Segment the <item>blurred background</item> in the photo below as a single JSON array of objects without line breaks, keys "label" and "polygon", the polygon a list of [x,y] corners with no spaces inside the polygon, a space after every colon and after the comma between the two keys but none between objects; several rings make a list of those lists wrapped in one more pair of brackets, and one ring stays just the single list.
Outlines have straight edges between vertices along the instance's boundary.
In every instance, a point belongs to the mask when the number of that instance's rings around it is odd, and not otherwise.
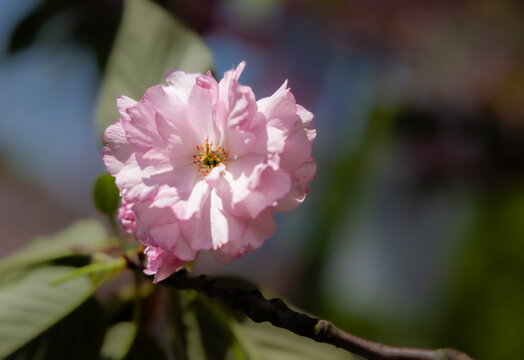
[{"label": "blurred background", "polygon": [[[214,56],[217,77],[244,60],[248,63],[240,81],[252,87],[258,98],[271,95],[287,78],[297,101],[313,112],[318,133],[313,153],[319,167],[306,201],[293,212],[278,214],[278,232],[258,250],[229,266],[218,265],[205,255],[198,259],[196,272],[240,275],[261,284],[271,292],[358,335],[389,344],[423,347],[453,346],[482,359],[524,359],[524,26],[524,3],[517,0],[394,1],[202,0],[172,0],[159,3],[202,37]],[[1,256],[5,256],[35,236],[55,232],[76,219],[97,216],[91,198],[93,181],[104,171],[100,153],[101,145],[93,120],[99,86],[123,8],[123,0],[28,0],[0,2],[0,197]]]}]

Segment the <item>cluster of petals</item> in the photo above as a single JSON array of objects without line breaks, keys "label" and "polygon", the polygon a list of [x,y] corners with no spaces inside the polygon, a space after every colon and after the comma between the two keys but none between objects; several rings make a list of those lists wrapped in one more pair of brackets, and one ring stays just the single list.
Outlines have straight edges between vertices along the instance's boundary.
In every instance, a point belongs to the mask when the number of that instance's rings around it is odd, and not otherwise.
[{"label": "cluster of petals", "polygon": [[209,250],[217,261],[227,263],[257,248],[275,232],[274,212],[290,210],[302,202],[308,190],[306,185],[315,175],[316,165],[311,156],[312,143],[317,133],[311,125],[313,114],[297,104],[285,82],[272,96],[256,100],[251,88],[237,82],[246,63],[240,63],[236,69],[225,73],[223,79],[217,82],[210,73],[204,74],[173,71],[166,75],[166,83],[148,88],[139,102],[123,96],[116,100],[120,116],[104,133],[103,160],[108,170],[115,178],[123,200],[119,217],[126,230],[134,232],[146,247],[147,263],[146,273],[155,275],[155,281],[160,281],[167,277],[185,262],[194,260],[198,250]]},{"label": "cluster of petals", "polygon": [[133,209],[133,203],[129,203],[124,199],[122,199],[120,206],[117,213],[119,221],[125,233],[132,234],[137,233],[137,226]]}]

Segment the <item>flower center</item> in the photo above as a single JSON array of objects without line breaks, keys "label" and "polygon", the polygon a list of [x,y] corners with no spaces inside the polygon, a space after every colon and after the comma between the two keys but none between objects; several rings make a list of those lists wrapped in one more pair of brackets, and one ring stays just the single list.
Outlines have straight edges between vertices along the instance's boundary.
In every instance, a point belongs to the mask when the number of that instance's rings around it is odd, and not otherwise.
[{"label": "flower center", "polygon": [[213,145],[206,138],[204,146],[196,146],[198,153],[195,155],[193,155],[194,160],[193,162],[199,166],[198,172],[202,174],[207,175],[213,168],[226,160],[227,154],[225,150],[220,146],[213,150]]}]

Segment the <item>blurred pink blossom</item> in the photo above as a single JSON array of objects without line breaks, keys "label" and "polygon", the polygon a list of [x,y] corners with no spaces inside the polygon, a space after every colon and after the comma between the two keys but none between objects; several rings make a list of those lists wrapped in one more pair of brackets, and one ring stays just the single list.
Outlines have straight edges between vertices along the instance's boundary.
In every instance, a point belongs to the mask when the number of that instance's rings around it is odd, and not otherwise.
[{"label": "blurred pink blossom", "polygon": [[[211,75],[173,71],[166,75],[166,85],[157,85],[147,89],[141,100],[137,102],[125,96],[116,99],[120,118],[106,129],[104,139],[107,144],[103,151],[103,159],[108,170],[115,178],[125,205],[134,215],[137,235],[147,248],[148,265],[146,273],[155,274],[155,281],[161,281],[174,272],[184,262],[194,260],[198,250],[210,250],[217,262],[228,263],[257,248],[275,232],[274,211],[289,211],[303,201],[308,190],[305,183],[313,179],[317,167],[311,156],[312,144],[317,132],[311,126],[313,115],[295,102],[286,82],[271,96],[257,101],[250,87],[238,84],[238,79],[245,66],[243,61],[235,70],[227,71],[219,84]],[[130,216],[119,216],[126,228]]]},{"label": "blurred pink blossom", "polygon": [[118,210],[118,219],[123,228],[126,233],[133,234],[137,232],[137,228],[134,211],[132,210],[133,204],[128,202],[124,199],[122,199],[120,206]]}]

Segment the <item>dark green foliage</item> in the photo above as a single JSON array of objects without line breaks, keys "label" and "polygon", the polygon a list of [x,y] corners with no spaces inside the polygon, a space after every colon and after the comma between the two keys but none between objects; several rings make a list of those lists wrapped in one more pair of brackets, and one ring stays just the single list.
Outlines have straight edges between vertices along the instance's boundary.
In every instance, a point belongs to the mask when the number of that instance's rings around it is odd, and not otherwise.
[{"label": "dark green foliage", "polygon": [[[10,53],[21,51],[32,45],[44,28],[51,22],[61,17],[67,17],[69,26],[62,28],[62,32],[56,37],[78,42],[90,48],[95,54],[99,70],[103,69],[108,58],[121,15],[121,2],[117,1],[91,0],[43,0],[24,18],[17,24],[9,40],[8,49]],[[44,39],[53,41],[55,39]]]},{"label": "dark green foliage", "polygon": [[66,267],[42,267],[33,269],[22,278],[0,286],[0,357],[10,354],[41,334],[60,321],[83,303],[96,289],[86,277],[79,277],[58,285],[51,285],[52,281],[75,269]]},{"label": "dark green foliage", "polygon": [[475,218],[471,225],[470,240],[462,250],[465,255],[461,257],[452,280],[451,293],[442,319],[449,319],[439,324],[441,341],[460,348],[479,358],[517,360],[524,358],[524,345],[523,341],[524,327],[524,283],[523,279],[524,263],[522,255],[524,251],[524,193],[522,189],[509,188],[500,190],[493,196],[478,204]]},{"label": "dark green foliage", "polygon": [[125,357],[124,360],[139,360],[148,359],[163,360],[167,359],[165,352],[160,346],[157,340],[153,335],[146,332],[139,332],[137,335],[129,352]]},{"label": "dark green foliage", "polygon": [[80,360],[95,360],[99,358],[99,352],[105,328],[105,321],[102,309],[100,305],[94,298],[91,298],[58,323],[5,359],[8,360],[31,360],[35,359],[50,360],[68,360],[73,358]]},{"label": "dark green foliage", "polygon": [[194,309],[200,330],[202,344],[207,360],[219,360],[224,359],[228,351],[234,344],[236,340],[229,325],[229,320],[221,310],[221,309],[204,296],[198,295],[194,303]]}]

